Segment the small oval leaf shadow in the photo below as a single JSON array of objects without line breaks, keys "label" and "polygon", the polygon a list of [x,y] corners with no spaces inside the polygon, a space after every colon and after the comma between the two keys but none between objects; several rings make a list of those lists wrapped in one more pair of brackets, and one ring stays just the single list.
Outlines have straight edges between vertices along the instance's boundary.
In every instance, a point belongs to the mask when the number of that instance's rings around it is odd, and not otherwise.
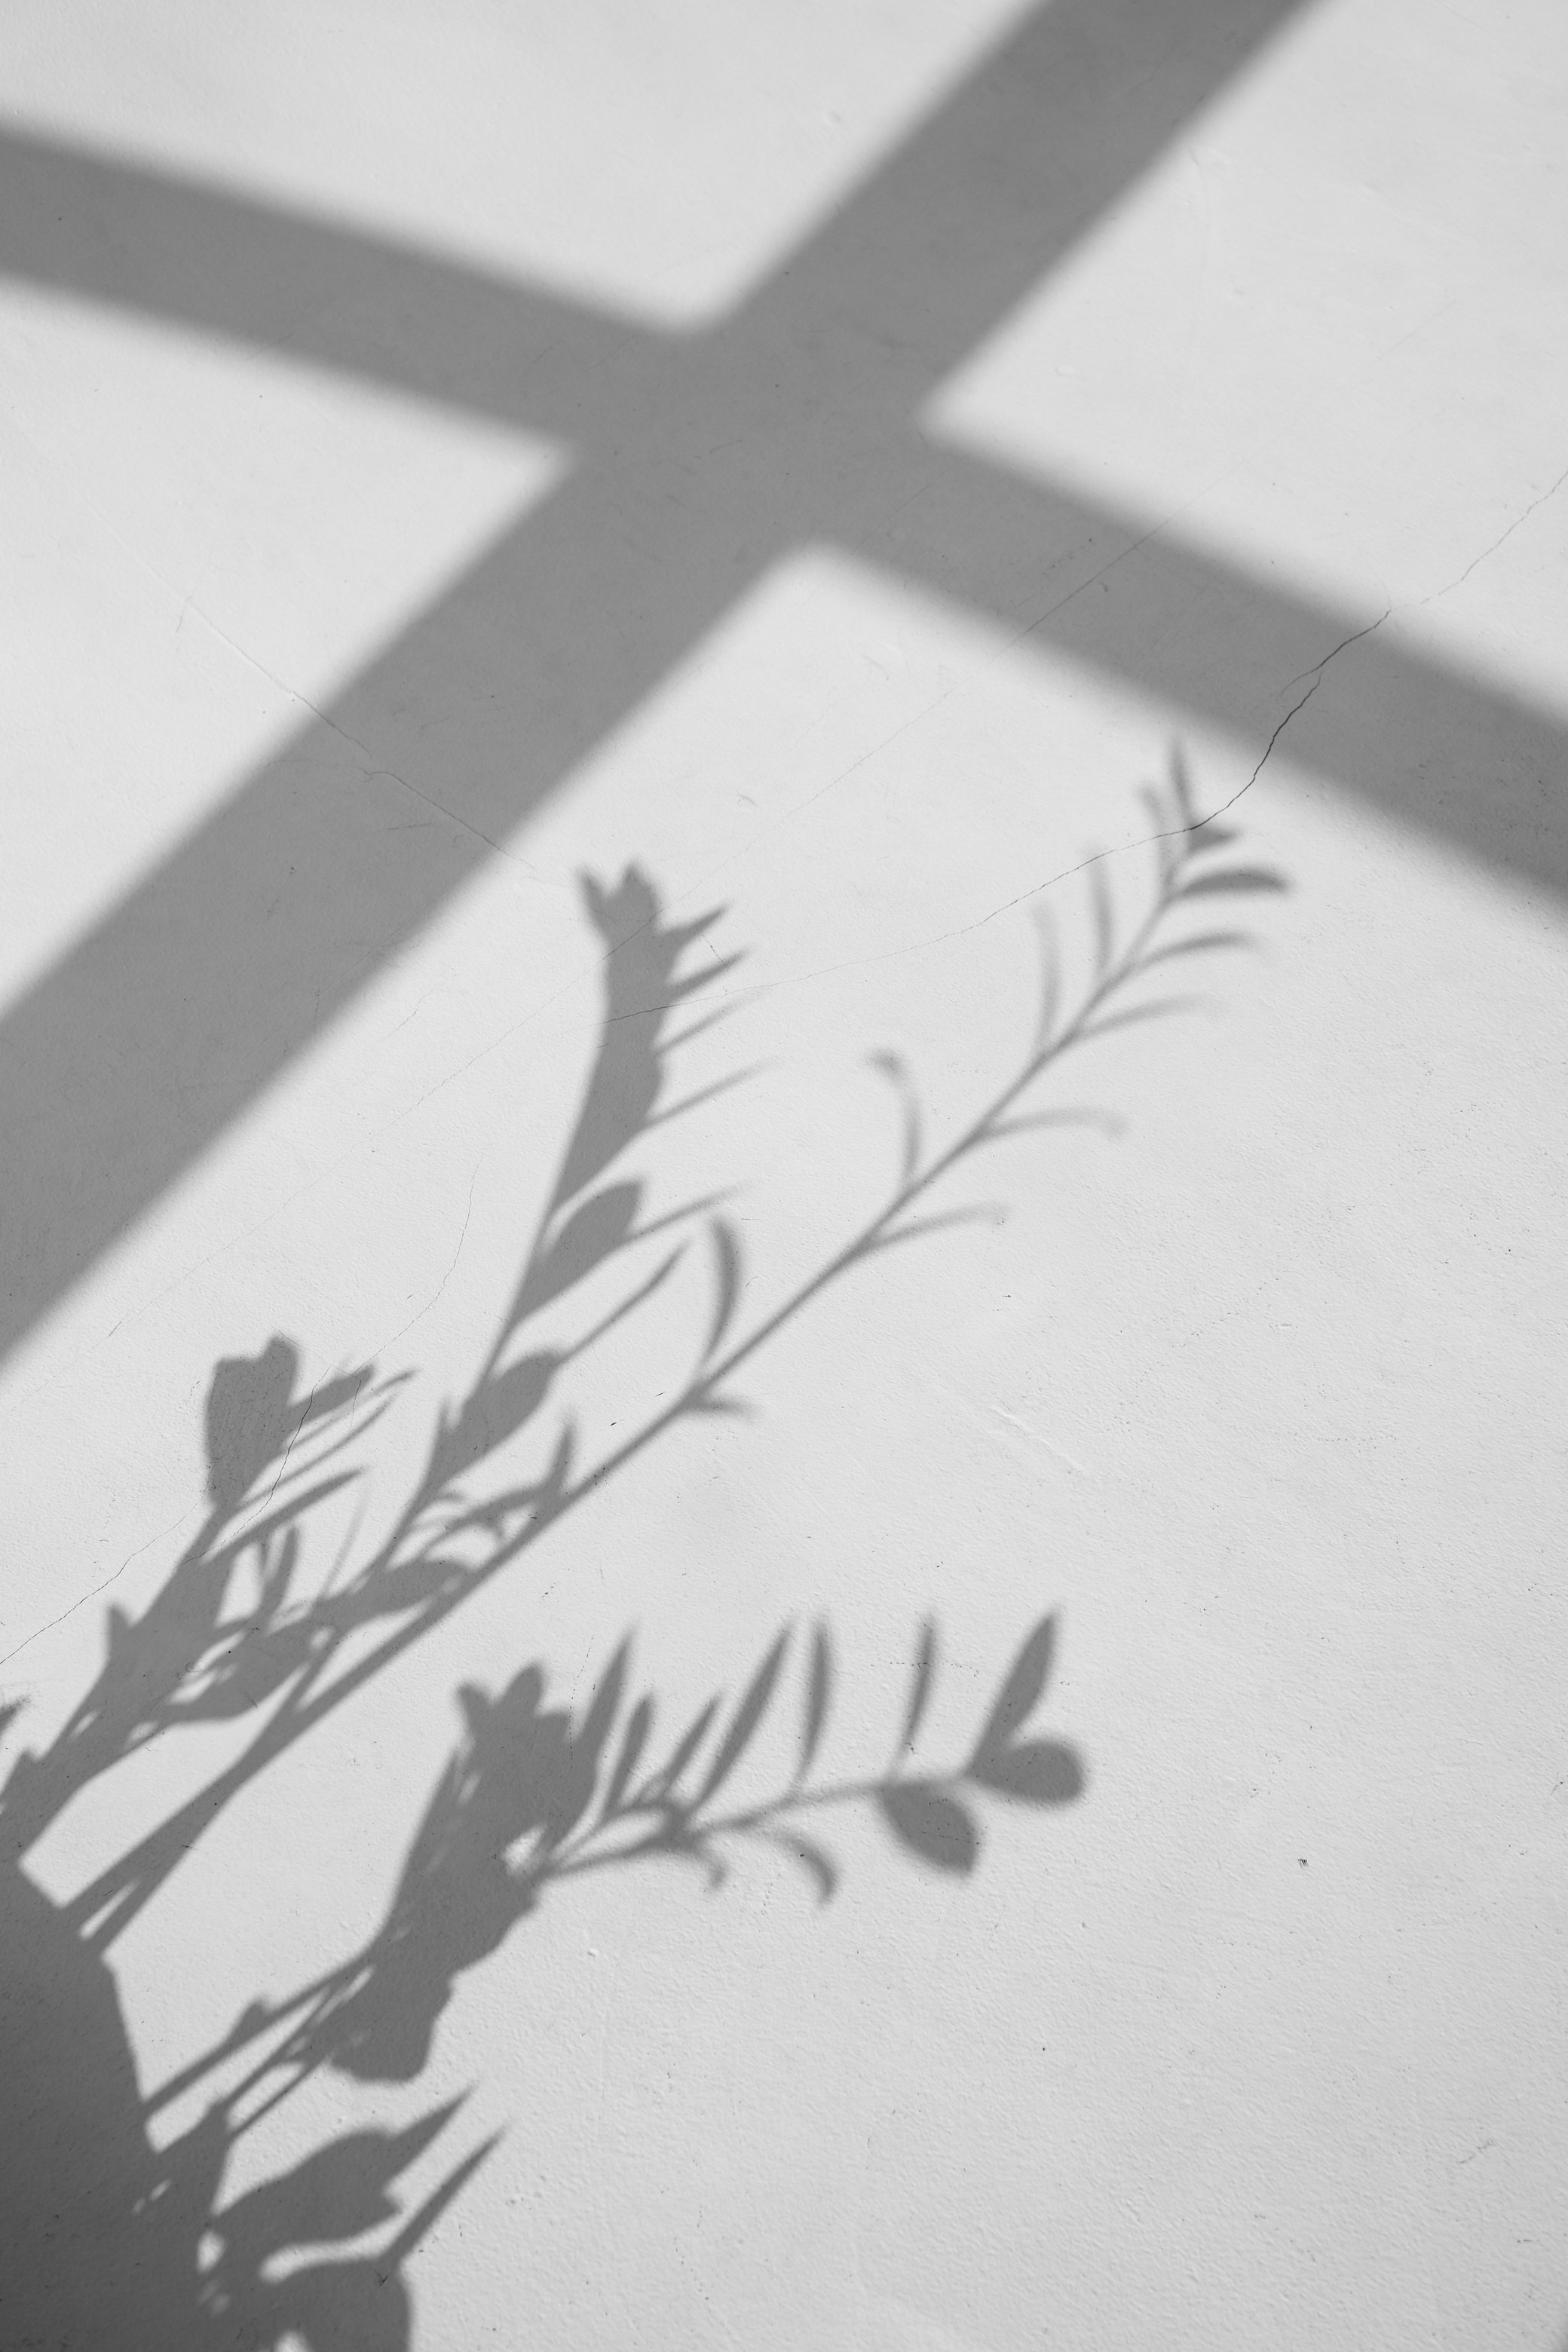
[{"label": "small oval leaf shadow", "polygon": [[442,1431],[433,1454],[433,1474],[445,1484],[464,1475],[518,1433],[542,1406],[563,1359],[555,1352],[539,1352],[524,1358],[486,1381],[464,1404],[456,1422]]},{"label": "small oval leaf shadow", "polygon": [[970,1815],[952,1799],[923,1784],[900,1782],[882,1790],[879,1801],[886,1818],[900,1842],[934,1867],[964,1874],[973,1869],[978,1853],[978,1834]]},{"label": "small oval leaf shadow", "polygon": [[1071,1802],[1083,1792],[1084,1776],[1079,1759],[1071,1748],[1051,1739],[1021,1743],[1005,1749],[981,1754],[971,1768],[972,1777],[991,1790],[1036,1806]]}]

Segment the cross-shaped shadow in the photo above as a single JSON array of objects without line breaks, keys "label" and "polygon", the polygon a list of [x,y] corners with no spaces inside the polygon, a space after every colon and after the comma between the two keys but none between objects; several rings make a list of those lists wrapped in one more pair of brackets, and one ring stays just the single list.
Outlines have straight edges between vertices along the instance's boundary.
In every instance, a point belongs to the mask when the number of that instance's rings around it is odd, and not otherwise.
[{"label": "cross-shaped shadow", "polygon": [[[921,414],[942,382],[1158,155],[1196,109],[1300,9],[1293,0],[1060,0],[1035,11],[769,279],[710,328],[667,332],[423,253],[167,176],[17,136],[0,142],[0,271],[303,359],[552,436],[572,447],[571,469],[521,525],[45,974],[0,1024],[0,1110],[10,1161],[0,1220],[0,1350],[13,1345],[452,896],[500,843],[656,688],[767,570],[804,546],[832,546],[1262,748],[1342,647],[1332,687],[1291,731],[1292,758],[1424,833],[1561,890],[1568,886],[1562,723],[1476,674],[1425,659],[1350,614],[1201,551],[1152,517],[1088,503],[1064,485],[1011,470],[922,430]],[[403,824],[412,794],[437,824],[415,833]]]}]

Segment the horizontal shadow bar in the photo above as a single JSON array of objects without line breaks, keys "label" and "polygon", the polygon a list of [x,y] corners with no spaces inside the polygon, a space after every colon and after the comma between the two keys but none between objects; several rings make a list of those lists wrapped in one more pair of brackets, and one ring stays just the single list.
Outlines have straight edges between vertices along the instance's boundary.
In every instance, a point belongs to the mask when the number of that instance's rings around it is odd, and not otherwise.
[{"label": "horizontal shadow bar", "polygon": [[728,516],[705,531],[686,513],[675,543],[639,495],[643,485],[606,468],[567,480],[350,691],[239,788],[8,1009],[0,1024],[0,1122],[7,1158],[0,1206],[0,1349],[10,1346],[439,913],[567,772],[661,682],[748,585]]},{"label": "horizontal shadow bar", "polygon": [[674,668],[781,555],[823,536],[874,541],[904,471],[910,408],[1164,149],[1192,114],[1299,9],[1292,0],[1058,0],[1028,13],[755,294],[710,331],[669,336],[385,239],[17,132],[0,143],[0,272],[569,439],[577,470],[315,725],[248,782],[37,983],[0,1024],[0,1113],[9,1160],[0,1207],[0,1351],[12,1346],[447,903],[489,852]]},{"label": "horizontal shadow bar", "polygon": [[[933,442],[909,459],[911,485],[889,528],[863,541],[857,551],[970,613],[986,611],[1025,645],[1057,653],[1193,719],[1219,727],[1259,751],[1325,664],[1322,685],[1280,738],[1279,757],[1435,843],[1558,895],[1568,896],[1568,727],[1561,711],[1448,658],[1434,660],[1398,640],[1396,614],[1348,611],[1284,586],[1277,576],[1208,553],[1133,511],[1099,503]],[[1063,552],[1048,572],[1040,559],[1051,548]]]},{"label": "horizontal shadow bar", "polygon": [[580,383],[626,367],[647,337],[638,326],[493,272],[205,184],[11,130],[0,131],[0,275],[287,360],[310,364],[451,409],[537,430],[571,429],[571,419],[542,415],[531,374],[545,353]]},{"label": "horizontal shadow bar", "polygon": [[[734,467],[753,478],[750,510],[731,476],[672,509],[668,478],[638,467],[573,477],[337,705],[246,785],[36,985],[0,1023],[0,1128],[7,1139],[7,1181],[0,1204],[0,1343],[11,1344],[378,973],[555,785],[707,635],[812,519],[796,512],[789,481],[762,479],[743,449]],[[1325,656],[1367,624],[1106,513],[971,458],[911,442],[905,471],[867,468],[827,529],[812,533],[973,611],[990,611],[1022,646],[1058,653],[1261,749]],[[1292,762],[1442,841],[1560,891],[1568,887],[1563,729],[1549,713],[1372,635],[1354,646],[1287,739]]]},{"label": "horizontal shadow bar", "polygon": [[[1128,191],[1200,109],[1307,4],[1297,0],[1049,0],[1023,17],[717,331],[724,340],[811,342],[847,318],[863,336],[906,355],[916,394],[931,389]],[[370,230],[16,129],[0,129],[0,274],[342,373],[446,406],[581,442],[605,385],[701,341]]]}]

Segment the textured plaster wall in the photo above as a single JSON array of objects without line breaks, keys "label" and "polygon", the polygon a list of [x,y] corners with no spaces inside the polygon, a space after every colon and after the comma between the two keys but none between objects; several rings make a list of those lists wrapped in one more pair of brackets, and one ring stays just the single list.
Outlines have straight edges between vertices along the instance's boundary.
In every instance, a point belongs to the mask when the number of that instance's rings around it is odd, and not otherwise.
[{"label": "textured plaster wall", "polygon": [[[1059,5],[234,7],[19,0],[0,68],[0,567],[10,751],[0,946],[3,1513],[0,2344],[1014,2352],[1030,2347],[1494,2352],[1568,2341],[1563,1335],[1568,1002],[1565,32],[1555,7],[1062,0]],[[660,1784],[683,1725],[722,1691],[703,1742]]]}]

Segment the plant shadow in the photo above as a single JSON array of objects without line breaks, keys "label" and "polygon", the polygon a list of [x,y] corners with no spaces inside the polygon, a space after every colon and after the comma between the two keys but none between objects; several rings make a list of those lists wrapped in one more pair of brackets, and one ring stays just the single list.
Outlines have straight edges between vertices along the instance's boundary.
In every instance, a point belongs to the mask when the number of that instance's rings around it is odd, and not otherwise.
[{"label": "plant shadow", "polygon": [[[1027,1631],[963,1756],[938,1768],[919,1759],[941,1659],[935,1622],[921,1625],[886,1767],[870,1776],[823,1779],[819,1768],[843,1677],[830,1625],[781,1629],[732,1702],[719,1694],[676,1723],[621,1639],[580,1712],[552,1698],[547,1664],[530,1660],[497,1690],[459,1689],[460,1735],[431,1792],[375,1933],[281,2000],[250,2002],[226,2033],[151,2091],[142,2085],[108,1953],[241,1790],[638,1456],[692,1418],[740,1410],[734,1376],[821,1293],[889,1250],[973,1213],[929,1205],[941,1185],[982,1150],[1083,1113],[1030,1107],[1045,1075],[1093,1038],[1179,1008],[1158,986],[1173,962],[1248,944],[1245,932],[1206,927],[1211,903],[1283,887],[1277,874],[1227,856],[1236,836],[1195,816],[1179,761],[1152,806],[1155,878],[1131,921],[1116,905],[1103,863],[1089,867],[1087,971],[1069,992],[1064,956],[1047,934],[1034,1034],[1008,1079],[941,1149],[928,1147],[913,1080],[893,1056],[874,1057],[900,1098],[900,1170],[883,1205],[785,1298],[750,1317],[740,1236],[715,1198],[651,1208],[646,1181],[616,1171],[654,1129],[716,1091],[667,1103],[673,1056],[723,1010],[686,1013],[738,960],[681,967],[713,915],[674,925],[635,866],[612,888],[584,881],[584,908],[605,950],[605,1000],[596,1049],[557,1168],[489,1345],[462,1395],[439,1409],[388,1534],[347,1563],[312,1539],[324,1505],[367,1472],[358,1450],[409,1374],[361,1365],[310,1386],[289,1339],[217,1363],[205,1397],[206,1517],[142,1615],[109,1609],[101,1669],[49,1741],[15,1756],[0,1792],[0,2207],[6,2216],[0,2316],[7,2347],[219,2347],[401,2352],[413,2339],[407,2262],[489,2150],[469,2147],[416,2199],[407,2179],[457,2121],[451,2101],[403,2126],[342,2133],[282,2174],[226,2197],[225,2178],[239,2143],[323,2069],[353,2084],[415,2084],[426,2075],[453,1990],[569,1879],[677,1860],[717,1890],[742,1854],[763,1847],[785,1856],[826,1903],[840,1874],[827,1832],[835,1811],[867,1807],[918,1865],[961,1877],[976,1867],[987,1807],[1068,1805],[1086,1784],[1078,1751],[1031,1727],[1047,1690],[1058,1630],[1047,1613]],[[46,1895],[25,1859],[76,1796],[154,1742],[226,1724],[237,1740],[229,1759],[67,1901]],[[573,1367],[690,1263],[705,1283],[689,1369],[609,1450],[585,1457],[570,1395]],[[758,1793],[760,1759],[789,1755]]]}]

